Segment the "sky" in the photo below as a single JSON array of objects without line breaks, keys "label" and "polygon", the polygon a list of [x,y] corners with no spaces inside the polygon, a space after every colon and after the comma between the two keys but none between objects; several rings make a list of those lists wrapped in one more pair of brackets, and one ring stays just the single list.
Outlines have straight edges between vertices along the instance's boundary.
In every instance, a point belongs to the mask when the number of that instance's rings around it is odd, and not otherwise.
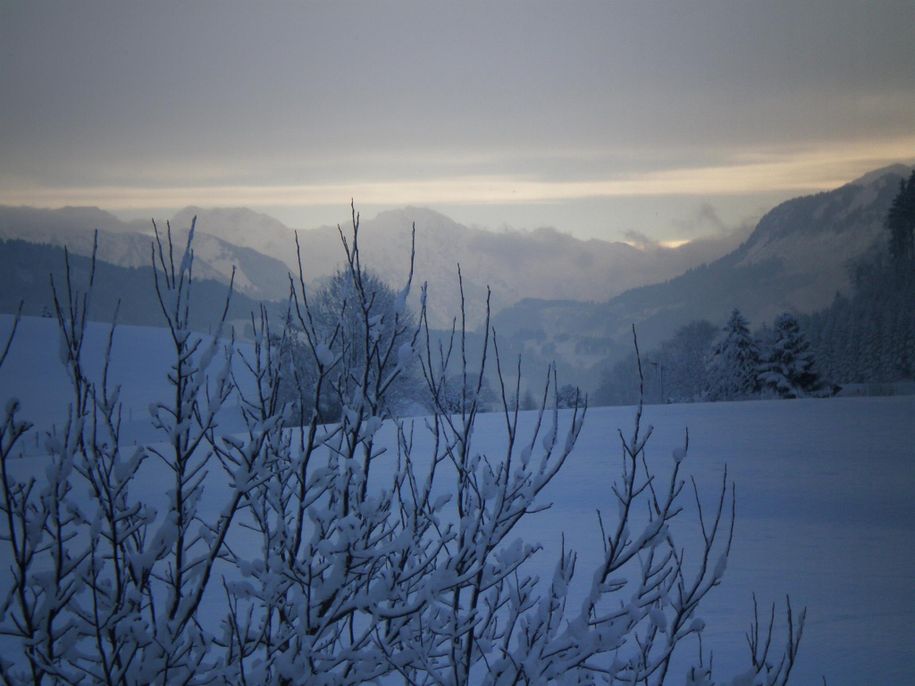
[{"label": "sky", "polygon": [[582,238],[622,239],[634,233],[670,243],[728,231],[755,219],[782,199],[832,188],[885,164],[915,161],[915,1],[808,0],[797,2],[326,2],[56,2],[3,0],[0,14],[0,203],[37,206],[96,205],[126,217],[145,217],[188,206],[249,206],[301,228],[345,220],[351,197],[364,214],[405,205],[429,206],[467,224],[524,228],[552,226]]}]

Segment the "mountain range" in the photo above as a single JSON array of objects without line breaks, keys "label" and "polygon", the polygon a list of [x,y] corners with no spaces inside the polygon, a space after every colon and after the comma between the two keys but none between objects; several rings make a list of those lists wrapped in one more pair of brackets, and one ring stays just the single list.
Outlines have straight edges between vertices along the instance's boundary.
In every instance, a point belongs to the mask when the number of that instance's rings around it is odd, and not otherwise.
[{"label": "mountain range", "polygon": [[[527,297],[549,299],[604,300],[625,290],[674,276],[736,247],[743,235],[731,234],[695,241],[673,249],[649,243],[635,247],[627,243],[579,239],[551,228],[493,231],[462,225],[431,209],[411,207],[384,212],[360,223],[360,250],[363,263],[385,281],[399,287],[408,275],[412,225],[416,227],[415,284],[428,283],[430,322],[446,328],[461,310],[456,266],[461,265],[469,320],[478,325],[482,320],[486,285],[491,287],[494,313]],[[179,240],[183,240],[193,218],[197,218],[195,237],[195,275],[225,283],[236,266],[235,286],[241,293],[256,299],[278,300],[287,298],[290,273],[297,277],[298,269],[294,230],[269,216],[243,208],[202,209],[188,206],[168,221]],[[99,259],[125,268],[149,266],[152,222],[127,222],[96,208],[69,207],[53,210],[0,206],[0,240],[16,240],[68,247],[72,254],[90,256],[94,230],[99,229]],[[303,272],[307,283],[315,286],[343,265],[343,256],[338,229],[333,225],[298,231]],[[419,288],[413,290],[414,305],[418,304]],[[167,222],[159,221],[160,232]]]},{"label": "mountain range", "polygon": [[[579,239],[551,228],[493,231],[462,225],[431,209],[412,207],[388,211],[360,222],[360,252],[363,264],[396,287],[404,281],[408,272],[412,225],[416,227],[415,283],[428,282],[430,323],[446,329],[461,309],[456,267],[460,263],[469,319],[474,325],[481,323],[487,284],[492,290],[493,322],[505,344],[536,364],[556,359],[568,380],[592,387],[596,368],[618,358],[631,348],[630,324],[637,323],[641,342],[650,347],[670,336],[679,326],[695,319],[721,320],[736,306],[755,323],[767,322],[782,311],[810,312],[828,305],[837,292],[848,292],[850,262],[872,250],[883,238],[883,220],[899,182],[912,168],[897,165],[872,172],[833,191],[789,200],[765,214],[754,229],[688,243],[679,247]],[[22,294],[41,299],[35,281],[45,282],[52,247],[67,246],[72,255],[91,255],[94,230],[99,230],[98,258],[113,268],[119,291],[130,294],[139,288],[131,281],[142,278],[142,288],[148,287],[153,222],[124,221],[98,208],[72,207],[51,210],[0,205],[0,268],[5,274],[1,307],[9,312]],[[168,221],[177,240],[181,242],[196,215],[195,279],[225,285],[235,267],[235,282],[242,303],[285,300],[291,274],[298,274],[294,231],[278,220],[245,208],[208,209],[187,207]],[[307,283],[313,287],[343,265],[338,227],[324,226],[298,231],[302,269]],[[135,313],[142,324],[155,320],[155,313]]]}]

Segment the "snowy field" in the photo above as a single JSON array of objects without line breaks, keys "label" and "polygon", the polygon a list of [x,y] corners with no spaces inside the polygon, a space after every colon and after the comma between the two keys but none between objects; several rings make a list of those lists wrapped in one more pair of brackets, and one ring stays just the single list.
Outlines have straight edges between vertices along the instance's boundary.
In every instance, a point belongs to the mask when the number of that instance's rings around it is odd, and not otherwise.
[{"label": "snowy field", "polygon": [[[691,446],[685,465],[708,500],[713,498],[726,462],[737,489],[737,522],[734,546],[723,585],[711,593],[700,613],[707,625],[704,638],[723,674],[734,674],[745,664],[745,632],[751,616],[753,591],[764,608],[790,594],[794,608],[808,607],[808,619],[793,683],[843,685],[909,683],[915,670],[915,435],[915,396],[648,406],[642,421],[655,427],[647,449],[651,464],[664,473],[688,426]],[[541,499],[553,508],[528,518],[519,534],[545,546],[535,559],[537,569],[547,576],[557,560],[560,536],[578,552],[579,579],[589,576],[601,550],[595,511],[615,512],[608,489],[621,455],[616,430],[631,431],[633,408],[594,408],[589,411],[577,448]],[[45,427],[56,421],[69,393],[58,358],[57,334],[53,320],[26,319],[0,377],[0,401],[20,397],[24,415]],[[113,374],[125,387],[125,411],[132,422],[126,433],[141,443],[152,438],[141,429],[148,404],[166,391],[165,331],[124,326],[117,335]],[[501,442],[505,427],[499,414],[481,417],[476,434],[477,449],[485,453]],[[161,497],[163,474],[139,481],[149,488],[151,498]],[[86,345],[96,350],[108,330],[93,325]],[[40,444],[22,469],[42,473]],[[0,341],[4,340],[12,319],[0,316]],[[1,549],[0,566],[6,568],[6,549]],[[234,428],[228,415],[223,428]],[[680,526],[690,524],[687,511]]]},{"label": "snowy field", "polygon": [[[715,663],[724,666],[745,655],[744,633],[751,611],[754,590],[761,603],[781,602],[787,593],[796,607],[807,605],[808,620],[793,683],[821,684],[821,674],[833,685],[909,683],[915,671],[915,480],[915,397],[900,397],[648,406],[644,416],[656,429],[648,447],[649,456],[665,460],[682,440],[683,427],[690,427],[689,468],[710,497],[726,462],[737,489],[737,520],[734,546],[723,585],[711,594],[702,613],[707,623],[706,639],[716,647]],[[599,544],[593,526],[594,508],[607,501],[607,460],[618,452],[606,449],[615,427],[631,425],[631,408],[599,408],[590,412],[577,449],[553,486],[554,509],[541,520],[566,529],[586,570],[588,555]]]}]

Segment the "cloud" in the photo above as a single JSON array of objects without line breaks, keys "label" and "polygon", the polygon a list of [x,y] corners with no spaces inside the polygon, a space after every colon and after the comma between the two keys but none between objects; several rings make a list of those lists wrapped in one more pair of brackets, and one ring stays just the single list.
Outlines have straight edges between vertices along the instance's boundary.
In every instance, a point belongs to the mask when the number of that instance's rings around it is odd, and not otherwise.
[{"label": "cloud", "polygon": [[693,214],[685,218],[672,220],[679,233],[684,236],[694,237],[698,235],[706,235],[710,233],[720,234],[727,233],[730,229],[724,223],[715,207],[710,202],[702,202]]},{"label": "cloud", "polygon": [[[41,205],[92,204],[114,209],[185,206],[189,204],[305,207],[347,204],[355,196],[361,203],[387,206],[444,204],[459,205],[522,204],[550,203],[593,198],[671,196],[711,196],[748,195],[779,192],[811,192],[832,189],[873,168],[915,156],[915,135],[891,140],[786,151],[763,150],[744,153],[728,162],[700,167],[680,167],[616,175],[612,177],[567,180],[506,173],[387,178],[381,175],[328,183],[285,183],[141,184],[90,186],[25,184],[6,177],[0,189],[0,203]],[[723,225],[714,208],[709,205],[684,222],[721,231]]]},{"label": "cloud", "polygon": [[644,233],[634,230],[627,230],[624,234],[625,242],[632,246],[641,250],[648,250],[660,247],[660,243],[649,237]]}]

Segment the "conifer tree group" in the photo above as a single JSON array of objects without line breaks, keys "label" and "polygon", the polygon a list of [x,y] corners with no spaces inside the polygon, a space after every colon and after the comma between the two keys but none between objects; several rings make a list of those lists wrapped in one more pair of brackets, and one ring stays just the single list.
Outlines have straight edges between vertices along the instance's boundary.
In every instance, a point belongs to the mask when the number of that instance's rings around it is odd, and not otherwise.
[{"label": "conifer tree group", "polygon": [[886,216],[885,223],[888,233],[885,247],[858,261],[852,271],[853,292],[848,296],[837,295],[831,306],[825,310],[805,317],[804,326],[811,334],[812,349],[825,375],[842,383],[888,383],[915,378],[915,245],[915,172],[905,181],[901,181],[899,190]]},{"label": "conifer tree group", "polygon": [[890,234],[889,243],[890,254],[896,264],[902,267],[910,267],[915,260],[915,170],[908,179],[900,181],[900,189],[889,210],[886,219],[885,224]]},{"label": "conifer tree group", "polygon": [[778,315],[768,336],[755,336],[750,332],[749,323],[736,307],[732,312],[717,341],[713,346],[706,362],[707,400],[727,400],[744,399],[761,395],[773,395],[783,398],[798,398],[817,394],[825,387],[817,370],[811,346],[796,316],[788,312]]},{"label": "conifer tree group", "polygon": [[698,321],[681,328],[674,337],[643,357],[644,384],[639,385],[633,356],[622,360],[605,374],[596,396],[598,402],[609,404],[628,404],[636,400],[640,391],[652,402],[678,402],[740,400],[763,397],[797,398],[823,394],[827,387],[811,343],[801,322],[794,314],[786,312],[778,316],[773,324],[754,334],[748,321],[736,307],[717,335],[713,326],[706,321]]}]

